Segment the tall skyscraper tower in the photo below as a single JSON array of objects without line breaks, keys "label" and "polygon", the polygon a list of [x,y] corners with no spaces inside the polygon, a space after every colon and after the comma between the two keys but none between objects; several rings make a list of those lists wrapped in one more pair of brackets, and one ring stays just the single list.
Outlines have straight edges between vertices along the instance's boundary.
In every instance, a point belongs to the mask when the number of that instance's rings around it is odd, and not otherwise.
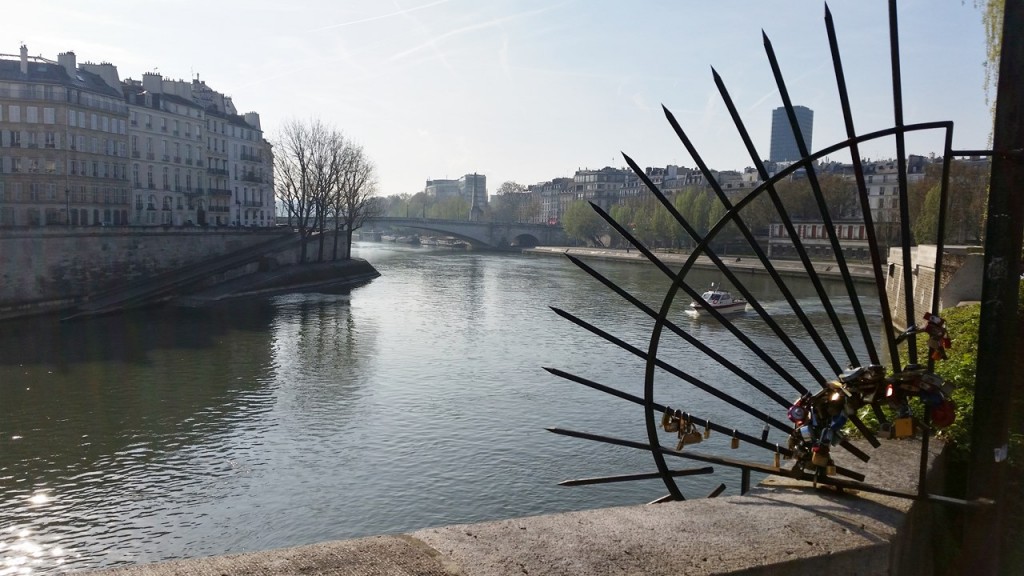
[{"label": "tall skyscraper tower", "polygon": [[[773,110],[772,115],[772,122],[769,160],[773,162],[795,161],[800,159],[801,155],[795,139],[784,107],[780,107]],[[803,139],[808,151],[813,152],[812,141],[813,117],[813,110],[803,106],[794,106],[794,111]]]}]

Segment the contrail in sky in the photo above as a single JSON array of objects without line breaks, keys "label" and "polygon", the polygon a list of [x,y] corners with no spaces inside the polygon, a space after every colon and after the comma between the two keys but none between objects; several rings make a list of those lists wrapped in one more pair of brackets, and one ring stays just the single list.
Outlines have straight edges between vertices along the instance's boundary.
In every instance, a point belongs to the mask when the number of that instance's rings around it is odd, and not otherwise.
[{"label": "contrail in sky", "polygon": [[310,30],[310,32],[316,32],[330,29],[344,27],[374,21],[401,15],[421,10],[449,2],[451,0],[437,0],[433,2],[415,7],[401,10],[389,13],[341,23],[328,25]]}]

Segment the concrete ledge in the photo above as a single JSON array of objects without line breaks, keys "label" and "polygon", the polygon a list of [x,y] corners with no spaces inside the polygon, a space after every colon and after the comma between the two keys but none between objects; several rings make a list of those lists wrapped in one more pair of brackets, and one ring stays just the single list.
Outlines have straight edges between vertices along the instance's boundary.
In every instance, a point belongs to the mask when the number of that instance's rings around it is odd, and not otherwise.
[{"label": "concrete ledge", "polygon": [[[177,561],[99,571],[96,575],[349,574],[445,574],[471,576],[542,574],[594,576],[607,574],[692,575],[912,574],[932,572],[929,551],[922,548],[920,537],[928,522],[913,522],[915,535],[907,533],[916,509],[934,506],[899,498],[868,493],[842,493],[796,481],[772,478],[746,495],[594,510],[420,530],[404,535],[375,537],[254,553]],[[915,491],[920,444],[917,440],[885,441],[879,450],[863,446],[872,456],[871,462],[856,466],[872,483],[892,490]],[[929,458],[935,461],[939,447],[932,443]]]}]

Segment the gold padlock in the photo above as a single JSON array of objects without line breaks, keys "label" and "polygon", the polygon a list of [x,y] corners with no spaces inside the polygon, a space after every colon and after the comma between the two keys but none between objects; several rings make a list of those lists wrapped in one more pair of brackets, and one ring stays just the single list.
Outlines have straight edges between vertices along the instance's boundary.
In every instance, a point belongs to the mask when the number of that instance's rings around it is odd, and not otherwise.
[{"label": "gold padlock", "polygon": [[774,456],[773,463],[774,467],[779,468],[781,464],[781,454],[780,454],[778,445],[776,445],[776,450],[774,454]]},{"label": "gold padlock", "polygon": [[905,438],[913,436],[913,421],[912,417],[909,416],[895,419],[893,423],[894,433],[895,438]]},{"label": "gold padlock", "polygon": [[705,425],[704,429],[703,436],[704,439],[708,439],[710,437],[711,433],[710,425],[710,421],[708,420]]},{"label": "gold padlock", "polygon": [[831,464],[826,467],[826,475],[831,476],[837,475],[836,474],[836,466],[833,464]]},{"label": "gold padlock", "polygon": [[703,439],[701,434],[700,434],[692,423],[687,423],[687,427],[679,432],[680,443],[684,445],[700,443]]},{"label": "gold padlock", "polygon": [[667,407],[665,414],[663,417],[663,428],[668,432],[678,432],[680,420],[679,419],[680,411],[676,410],[674,413]]},{"label": "gold padlock", "polygon": [[736,431],[734,429],[733,434],[733,435],[731,439],[731,447],[732,449],[736,449],[739,447],[740,443],[739,439],[736,435]]},{"label": "gold padlock", "polygon": [[827,453],[818,451],[812,453],[812,457],[811,460],[812,464],[818,467],[825,467],[829,462],[829,457]]}]

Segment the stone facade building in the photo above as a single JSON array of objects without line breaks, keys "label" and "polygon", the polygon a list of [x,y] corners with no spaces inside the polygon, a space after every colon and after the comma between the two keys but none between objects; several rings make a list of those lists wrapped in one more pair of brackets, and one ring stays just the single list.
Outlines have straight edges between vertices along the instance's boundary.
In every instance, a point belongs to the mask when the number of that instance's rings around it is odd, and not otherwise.
[{"label": "stone facade building", "polygon": [[0,226],[50,226],[123,225],[129,223],[128,107],[124,101],[116,68],[109,63],[77,65],[74,52],[61,53],[56,61],[28,56],[28,48],[22,45],[18,57],[0,56]]},{"label": "stone facade building", "polygon": [[18,57],[0,57],[0,226],[86,226],[93,225],[182,226],[197,225],[262,227],[276,225],[271,146],[264,138],[258,113],[238,114],[230,98],[211,89],[204,82],[163,79],[158,73],[144,73],[141,81],[120,78],[114,64],[77,64],[74,52],[61,53],[56,62],[29,55],[24,45]]}]

